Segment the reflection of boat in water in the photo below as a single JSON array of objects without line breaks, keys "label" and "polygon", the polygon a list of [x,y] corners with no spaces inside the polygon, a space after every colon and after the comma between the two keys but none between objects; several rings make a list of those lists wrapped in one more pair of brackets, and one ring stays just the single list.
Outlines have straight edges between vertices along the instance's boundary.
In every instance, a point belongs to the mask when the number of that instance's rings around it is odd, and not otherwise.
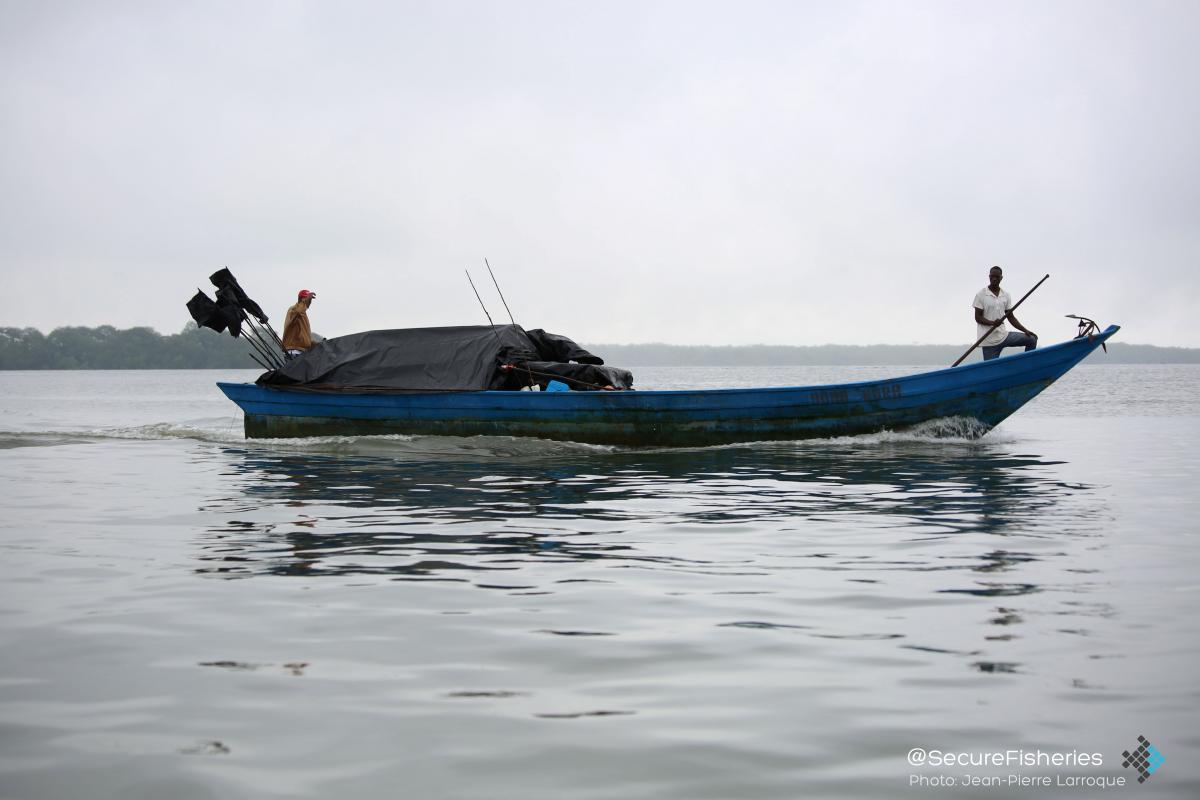
[{"label": "reflection of boat in water", "polygon": [[665,391],[580,391],[554,392],[363,389],[219,382],[220,389],[244,411],[246,436],[256,438],[399,433],[466,436],[487,435],[524,436],[602,444],[645,446],[684,446],[767,440],[787,440],[905,429],[936,419],[959,417],[976,420],[984,431],[996,426],[1081,361],[1120,329],[1112,325],[1101,333],[1002,358],[892,379],[825,386]]},{"label": "reflection of boat in water", "polygon": [[[536,440],[443,438],[354,440],[296,451],[255,445],[226,448],[220,457],[239,491],[212,499],[203,510],[228,518],[204,537],[201,572],[237,578],[255,574],[386,575],[398,578],[488,581],[484,575],[521,572],[523,564],[572,563],[706,571],[746,567],[740,558],[723,565],[657,544],[708,529],[736,539],[763,530],[779,532],[779,542],[804,541],[813,529],[830,535],[810,556],[813,568],[906,568],[889,549],[899,541],[956,539],[982,533],[983,552],[956,551],[963,563],[914,565],[913,569],[1000,571],[1014,560],[1029,560],[1030,530],[1054,528],[1053,542],[1094,536],[1099,505],[1093,488],[1062,483],[1049,460],[1012,451],[1002,443],[920,438],[879,441],[871,438],[686,450],[619,450],[606,452]],[[989,580],[970,593],[1013,593],[1011,582]]]},{"label": "reflection of boat in water", "polygon": [[[595,633],[640,631],[643,624],[674,627],[679,612],[738,636],[800,635],[817,647],[857,646],[871,639],[903,658],[959,658],[979,672],[1019,672],[1028,652],[1002,642],[1064,627],[1063,620],[1110,613],[1099,596],[1107,581],[1089,567],[1088,552],[1102,546],[1110,511],[1101,487],[1063,481],[1062,462],[1000,438],[972,442],[901,435],[696,449],[606,449],[530,439],[408,437],[227,445],[205,453],[224,477],[201,505],[208,528],[197,531],[193,552],[196,574],[211,580],[295,579],[320,597],[328,625],[339,626],[348,609],[362,608],[386,638],[413,644],[414,630],[444,631],[456,641],[473,624],[510,642],[511,626],[585,647],[618,641]],[[386,585],[383,606],[356,606],[362,594]]]}]

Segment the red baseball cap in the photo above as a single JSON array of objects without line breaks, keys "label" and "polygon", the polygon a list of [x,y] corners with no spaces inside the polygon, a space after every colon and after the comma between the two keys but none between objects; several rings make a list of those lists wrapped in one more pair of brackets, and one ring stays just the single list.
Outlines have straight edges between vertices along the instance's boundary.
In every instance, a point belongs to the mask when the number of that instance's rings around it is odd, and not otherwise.
[{"label": "red baseball cap", "polygon": [[298,294],[298,299],[303,299],[307,297],[311,297],[315,298],[317,296],[316,293],[311,291],[307,289],[301,289]]}]

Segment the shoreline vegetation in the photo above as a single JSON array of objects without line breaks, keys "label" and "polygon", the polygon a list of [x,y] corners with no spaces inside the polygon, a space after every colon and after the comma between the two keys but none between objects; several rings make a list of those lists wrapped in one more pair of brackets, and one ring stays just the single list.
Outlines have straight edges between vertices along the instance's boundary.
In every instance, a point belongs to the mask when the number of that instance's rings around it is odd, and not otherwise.
[{"label": "shoreline vegetation", "polygon": [[[58,328],[46,335],[33,328],[0,327],[0,370],[141,369],[257,369],[244,340],[197,327],[190,321],[179,334],[162,335],[148,326],[119,330],[111,326]],[[698,346],[655,344],[583,344],[611,364],[627,367],[671,366],[948,366],[970,343],[947,345],[840,345],[790,346],[780,345]],[[1087,359],[1092,364],[1200,364],[1200,349],[1119,343],[1111,343],[1107,355],[1099,350]],[[968,361],[979,359],[974,353]]]}]

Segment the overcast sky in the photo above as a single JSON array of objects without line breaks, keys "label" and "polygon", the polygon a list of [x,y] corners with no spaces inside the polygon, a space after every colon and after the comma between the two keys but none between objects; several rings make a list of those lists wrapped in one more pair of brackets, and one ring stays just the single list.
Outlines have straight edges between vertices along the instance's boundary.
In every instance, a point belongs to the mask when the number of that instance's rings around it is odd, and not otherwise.
[{"label": "overcast sky", "polygon": [[1192,300],[1200,287],[1200,7],[1197,2],[500,2],[52,2],[0,0],[0,261],[4,292],[1,326],[148,325],[169,334],[189,320],[183,304],[212,271],[227,264],[278,325],[299,288],[314,289],[313,329],[328,336],[375,328],[484,323],[463,271],[469,268],[495,320],[508,320],[482,262],[489,258],[518,323],[593,343],[662,342],[685,344],[968,343],[975,339],[970,302],[992,264],[1002,264],[1014,300],[1048,271],[1052,276],[1018,315],[1047,342],[1069,337],[1072,312],[1123,325],[1123,341],[1200,347]]}]

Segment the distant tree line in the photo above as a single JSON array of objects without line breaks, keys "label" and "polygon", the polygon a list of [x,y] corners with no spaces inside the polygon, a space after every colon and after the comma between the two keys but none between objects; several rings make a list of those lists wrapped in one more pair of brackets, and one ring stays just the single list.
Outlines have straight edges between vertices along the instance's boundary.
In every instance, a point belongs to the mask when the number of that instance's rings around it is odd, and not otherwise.
[{"label": "distant tree line", "polygon": [[[0,369],[151,369],[256,368],[244,339],[216,333],[189,321],[179,334],[163,335],[148,327],[119,330],[111,326],[58,328],[46,335],[33,328],[0,328]],[[967,345],[774,346],[768,345],[730,346],[689,346],[652,344],[593,345],[584,345],[611,364],[622,366],[753,366],[914,365],[949,366]],[[1200,363],[1200,349],[1111,343],[1107,354],[1097,350],[1087,361],[1094,364],[1132,364]]]},{"label": "distant tree line", "polygon": [[112,326],[59,328],[46,335],[33,328],[0,328],[0,369],[184,369],[207,368],[258,368],[248,355],[249,347],[244,340],[197,327],[194,322],[188,322],[180,333],[164,336],[148,326],[119,330]]}]

